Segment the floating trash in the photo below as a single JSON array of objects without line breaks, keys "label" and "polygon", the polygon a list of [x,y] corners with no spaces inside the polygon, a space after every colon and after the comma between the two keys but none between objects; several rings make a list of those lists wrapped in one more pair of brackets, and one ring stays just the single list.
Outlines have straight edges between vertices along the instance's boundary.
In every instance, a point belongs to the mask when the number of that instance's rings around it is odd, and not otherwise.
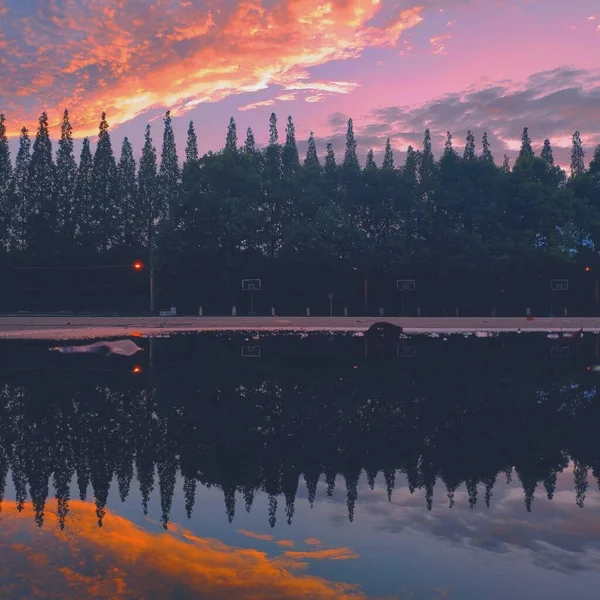
[{"label": "floating trash", "polygon": [[136,353],[144,350],[128,338],[124,340],[102,341],[95,342],[91,344],[78,346],[58,346],[49,348],[49,350],[67,354],[76,353],[86,353],[110,355],[114,355],[131,356]]}]

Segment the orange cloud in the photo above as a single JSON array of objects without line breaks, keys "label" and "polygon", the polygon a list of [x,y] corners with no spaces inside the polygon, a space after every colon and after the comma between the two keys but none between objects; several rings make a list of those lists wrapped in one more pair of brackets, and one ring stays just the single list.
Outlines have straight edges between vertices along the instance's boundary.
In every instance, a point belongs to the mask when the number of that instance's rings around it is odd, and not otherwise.
[{"label": "orange cloud", "polygon": [[[275,560],[260,551],[232,547],[213,539],[201,538],[188,531],[176,527],[174,531],[152,533],[115,514],[106,515],[103,529],[97,528],[94,504],[72,500],[68,527],[63,532],[59,529],[55,502],[48,503],[44,528],[38,529],[27,514],[11,510],[7,511],[0,532],[0,543],[5,550],[0,573],[3,583],[3,597],[12,597],[10,593],[24,597],[43,597],[49,599],[109,598],[119,600],[135,597],[171,598],[175,590],[180,596],[221,599],[251,598],[282,599],[302,598],[356,600],[367,597],[354,585],[327,581],[323,578],[292,572],[306,565],[287,553]],[[344,556],[353,554],[350,550],[342,548],[329,551]]]},{"label": "orange cloud", "polygon": [[[146,6],[140,19],[139,2],[132,0],[65,0],[61,3],[51,2],[35,15],[13,16],[12,9],[4,19],[14,34],[5,52],[8,58],[3,63],[4,83],[0,91],[0,106],[8,115],[9,134],[15,135],[23,124],[35,130],[37,118],[42,109],[48,110],[51,126],[57,128],[64,107],[70,108],[76,136],[96,135],[100,112],[105,109],[110,123],[115,126],[156,107],[169,107],[178,115],[202,103],[218,101],[233,94],[253,92],[275,86],[289,91],[336,93],[350,93],[357,84],[351,82],[311,81],[307,69],[329,62],[358,57],[366,48],[394,46],[403,32],[421,23],[423,7],[419,6],[397,12],[383,2],[368,0],[316,3],[312,0],[281,0],[273,4],[262,0],[246,0],[211,10],[200,2],[156,0]],[[28,101],[16,101],[20,94]]]},{"label": "orange cloud", "polygon": [[320,547],[323,545],[321,541],[319,539],[315,538],[308,538],[304,540],[305,544],[315,546]]},{"label": "orange cloud", "polygon": [[274,541],[274,536],[267,534],[261,534],[247,530],[240,529],[236,531],[238,533],[251,538],[266,541]]},{"label": "orange cloud", "polygon": [[453,37],[449,34],[444,34],[446,35],[441,35],[430,38],[430,43],[433,47],[432,54],[447,54],[445,51],[445,44],[444,46],[445,41],[450,39]]},{"label": "orange cloud", "polygon": [[264,107],[271,106],[275,104],[275,100],[269,99],[271,100],[260,101],[242,106],[237,109],[240,111],[245,111],[252,110],[258,108]]},{"label": "orange cloud", "polygon": [[327,560],[349,560],[358,558],[357,554],[349,548],[331,548],[331,549],[304,551],[288,551],[284,552],[284,556],[289,558],[298,559]]},{"label": "orange cloud", "polygon": [[290,548],[295,546],[295,543],[291,540],[280,540],[275,543],[278,545],[284,547],[288,547]]}]

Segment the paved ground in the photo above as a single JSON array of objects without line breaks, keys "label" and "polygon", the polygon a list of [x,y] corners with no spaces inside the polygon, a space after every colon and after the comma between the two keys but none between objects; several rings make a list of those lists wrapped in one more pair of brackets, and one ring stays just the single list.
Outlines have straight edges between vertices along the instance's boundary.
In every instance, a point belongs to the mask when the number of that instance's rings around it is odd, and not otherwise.
[{"label": "paved ground", "polygon": [[0,338],[57,339],[76,339],[133,335],[154,335],[187,331],[226,330],[292,330],[315,331],[365,331],[372,323],[383,320],[402,326],[407,333],[478,331],[545,331],[580,330],[600,333],[600,318],[537,318],[529,321],[525,317],[503,318],[490,318],[368,317],[176,317],[47,317],[23,315],[0,317]]}]

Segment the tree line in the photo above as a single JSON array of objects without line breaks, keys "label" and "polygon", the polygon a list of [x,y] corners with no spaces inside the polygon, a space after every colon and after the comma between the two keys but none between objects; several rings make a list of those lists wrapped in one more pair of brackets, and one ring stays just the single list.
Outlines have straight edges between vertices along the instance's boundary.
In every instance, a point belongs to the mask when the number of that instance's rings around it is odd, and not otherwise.
[{"label": "tree line", "polygon": [[[355,355],[363,339],[337,335],[333,345],[354,343],[354,349],[337,359],[326,336],[274,338],[279,352],[266,359],[229,361],[233,337],[211,334],[199,339],[153,339],[153,363],[134,375],[127,360],[88,356],[51,355],[39,342],[10,343],[11,352],[0,380],[0,504],[4,495],[6,477],[12,476],[19,511],[31,500],[34,520],[41,526],[51,485],[58,501],[60,525],[65,525],[72,484],[76,482],[81,500],[93,496],[99,526],[103,521],[111,493],[126,502],[133,484],[139,487],[143,512],[147,512],[154,492],[160,500],[161,521],[168,527],[178,472],[182,476],[186,513],[192,515],[197,485],[221,489],[228,521],[233,521],[238,502],[250,512],[257,494],[269,496],[268,519],[273,528],[278,520],[293,521],[298,490],[306,486],[309,504],[341,487],[346,497],[349,521],[354,520],[362,475],[373,488],[380,473],[391,502],[398,475],[406,476],[410,492],[423,491],[425,508],[431,510],[435,496],[444,496],[452,508],[457,490],[466,488],[470,508],[493,503],[493,488],[516,475],[523,488],[524,510],[534,510],[536,493],[553,498],[558,474],[573,464],[575,503],[583,508],[591,474],[600,482],[599,410],[596,376],[586,370],[586,355],[594,355],[593,340],[584,340],[585,351],[570,361],[552,361],[546,337],[534,335],[472,340],[453,335],[448,341],[429,339],[408,370],[389,367],[376,358],[359,361]],[[473,365],[470,377],[464,378],[464,364]],[[27,368],[13,368],[26,356]]]},{"label": "tree line", "polygon": [[[333,289],[349,303],[355,302],[357,282],[370,278],[375,281],[416,278],[431,286],[431,295],[451,296],[459,285],[489,307],[491,302],[480,297],[481,281],[496,292],[512,287],[519,294],[535,272],[549,278],[581,272],[582,264],[595,263],[600,240],[600,144],[587,165],[579,131],[574,133],[569,174],[555,163],[550,142],[546,138],[540,155],[535,157],[528,129],[524,128],[519,156],[511,166],[507,156],[496,162],[486,132],[479,152],[471,130],[459,148],[449,131],[442,156],[434,158],[430,131],[426,129],[422,148],[408,147],[404,164],[396,164],[389,138],[379,166],[371,149],[363,166],[359,161],[352,119],[348,121],[344,156],[337,157],[331,143],[319,150],[311,131],[305,157],[299,156],[293,119],[289,116],[281,138],[276,114],[270,114],[268,145],[258,149],[251,127],[240,144],[235,120],[231,117],[223,149],[200,156],[194,123],[190,121],[183,158],[177,151],[170,112],[166,113],[160,154],[147,124],[140,161],[136,162],[130,139],[124,138],[118,158],[113,148],[106,115],[102,114],[95,151],[86,138],[78,161],[74,155],[73,129],[65,109],[56,154],[51,143],[47,113],[42,113],[35,136],[23,127],[14,164],[9,152],[5,116],[0,114],[0,264],[19,301],[30,288],[53,293],[38,295],[38,303],[67,307],[85,287],[94,287],[93,299],[100,305],[117,304],[114,287],[139,294],[135,302],[144,305],[144,279],[110,270],[77,271],[52,289],[59,267],[106,267],[129,264],[139,258],[156,270],[158,300],[195,308],[200,304],[229,307],[242,277],[255,277],[271,283],[266,304],[276,301],[293,306],[295,297],[321,298]],[[27,279],[14,274],[22,267],[46,267]],[[90,295],[79,303],[90,305]]]}]

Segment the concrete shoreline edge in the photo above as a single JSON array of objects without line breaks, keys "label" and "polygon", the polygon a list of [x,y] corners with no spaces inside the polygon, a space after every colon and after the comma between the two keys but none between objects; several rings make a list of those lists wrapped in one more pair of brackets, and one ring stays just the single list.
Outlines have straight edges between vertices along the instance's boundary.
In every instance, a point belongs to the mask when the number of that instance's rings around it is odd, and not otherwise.
[{"label": "concrete shoreline edge", "polygon": [[493,318],[457,317],[257,317],[55,317],[16,316],[12,317],[0,317],[0,339],[87,339],[101,337],[136,336],[158,336],[168,334],[219,331],[312,332],[364,332],[374,323],[384,321],[401,326],[406,334],[465,334],[480,331],[504,333],[527,333],[581,331],[595,333],[600,333],[600,317],[570,318],[536,318],[529,320],[524,317],[499,317]]}]

